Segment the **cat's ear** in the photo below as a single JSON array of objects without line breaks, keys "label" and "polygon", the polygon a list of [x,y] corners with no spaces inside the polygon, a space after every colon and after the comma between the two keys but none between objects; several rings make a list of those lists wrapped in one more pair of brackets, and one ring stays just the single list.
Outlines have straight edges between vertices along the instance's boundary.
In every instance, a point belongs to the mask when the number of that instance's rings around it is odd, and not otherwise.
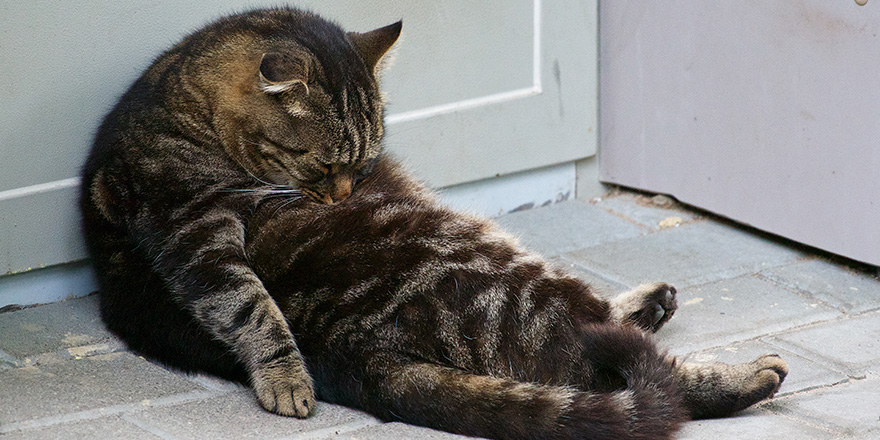
[{"label": "cat's ear", "polygon": [[402,20],[390,25],[364,33],[350,32],[347,34],[354,45],[365,63],[371,70],[375,72],[379,62],[394,44],[397,40],[400,34],[402,27]]},{"label": "cat's ear", "polygon": [[309,58],[300,54],[285,52],[270,52],[263,54],[260,64],[259,73],[260,88],[265,92],[271,94],[281,93],[291,90],[296,87],[302,87],[308,93],[309,69]]}]

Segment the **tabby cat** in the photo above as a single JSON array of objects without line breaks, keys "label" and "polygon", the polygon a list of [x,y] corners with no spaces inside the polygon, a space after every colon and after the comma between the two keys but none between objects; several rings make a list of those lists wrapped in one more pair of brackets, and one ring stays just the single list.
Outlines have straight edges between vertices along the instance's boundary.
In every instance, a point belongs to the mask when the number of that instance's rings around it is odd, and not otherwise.
[{"label": "tabby cat", "polygon": [[490,221],[449,210],[382,151],[383,101],[376,82],[382,59],[401,33],[401,22],[365,33],[349,33],[311,13],[288,8],[253,11],[224,18],[189,36],[159,57],[124,95],[102,123],[84,170],[81,204],[86,238],[99,277],[101,312],[107,326],[136,351],[182,371],[207,373],[250,384],[263,408],[283,415],[308,417],[319,399],[365,410],[385,420],[398,420],[468,435],[510,439],[658,439],[671,437],[687,418],[725,416],[773,395],[786,375],[786,364],[773,354],[742,365],[679,363],[656,348],[651,336],[676,311],[675,289],[663,283],[642,286],[608,303],[594,296],[589,286],[525,250]]}]

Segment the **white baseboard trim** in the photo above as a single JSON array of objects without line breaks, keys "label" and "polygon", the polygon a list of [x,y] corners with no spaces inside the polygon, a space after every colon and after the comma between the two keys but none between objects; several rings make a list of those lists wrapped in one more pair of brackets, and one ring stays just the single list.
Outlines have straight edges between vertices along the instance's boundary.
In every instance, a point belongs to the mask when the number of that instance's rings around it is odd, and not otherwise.
[{"label": "white baseboard trim", "polygon": [[485,216],[494,217],[507,213],[547,205],[575,197],[576,177],[575,162],[561,164],[494,178],[447,187],[439,190],[442,200],[455,209],[468,211]]},{"label": "white baseboard trim", "polygon": [[0,308],[16,305],[21,306],[50,303],[87,295],[97,290],[97,282],[94,276],[91,264],[85,261],[73,262],[6,276],[0,277]]}]

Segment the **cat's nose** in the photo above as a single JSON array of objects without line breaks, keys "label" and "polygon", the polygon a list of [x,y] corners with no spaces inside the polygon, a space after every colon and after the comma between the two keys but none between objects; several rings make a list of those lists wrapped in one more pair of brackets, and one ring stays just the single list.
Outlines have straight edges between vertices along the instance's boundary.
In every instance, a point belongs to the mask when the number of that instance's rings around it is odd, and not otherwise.
[{"label": "cat's nose", "polygon": [[334,179],[332,191],[325,197],[330,199],[330,204],[341,202],[349,197],[352,192],[353,180],[347,176],[338,176]]},{"label": "cat's nose", "polygon": [[332,205],[343,201],[347,199],[350,195],[351,191],[343,193],[335,193],[332,195],[325,195],[322,200],[326,204]]}]

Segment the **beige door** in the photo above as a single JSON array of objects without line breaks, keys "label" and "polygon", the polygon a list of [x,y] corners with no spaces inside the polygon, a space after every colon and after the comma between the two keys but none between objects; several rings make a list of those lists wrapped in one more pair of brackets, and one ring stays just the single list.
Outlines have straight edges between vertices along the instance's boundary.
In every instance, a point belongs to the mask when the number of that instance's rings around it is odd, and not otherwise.
[{"label": "beige door", "polygon": [[850,0],[825,0],[722,2],[678,1],[611,1],[600,3],[601,130],[600,173],[604,181],[672,195],[686,202],[761,229],[860,261],[880,265],[880,56],[880,2],[870,1],[863,7]]}]

